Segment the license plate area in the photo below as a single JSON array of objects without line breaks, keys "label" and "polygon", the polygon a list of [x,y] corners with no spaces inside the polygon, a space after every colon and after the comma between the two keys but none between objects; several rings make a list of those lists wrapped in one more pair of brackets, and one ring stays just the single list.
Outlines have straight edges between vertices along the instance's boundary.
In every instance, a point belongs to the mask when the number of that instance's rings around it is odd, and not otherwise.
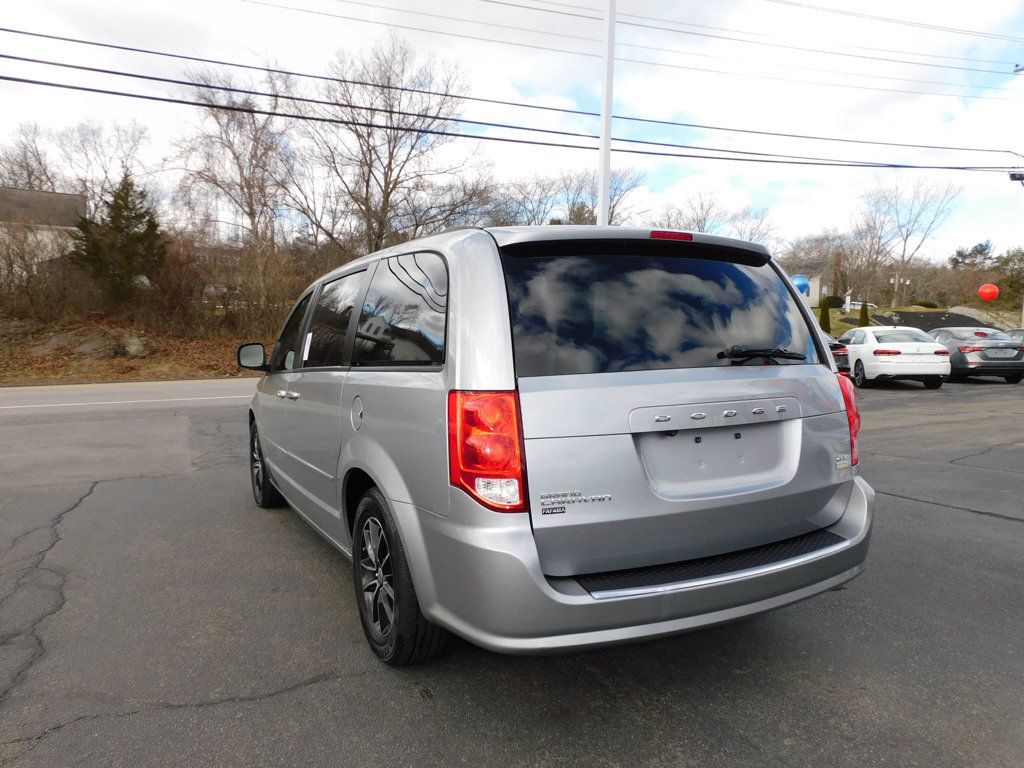
[{"label": "license plate area", "polygon": [[994,349],[990,349],[985,352],[986,356],[991,358],[1006,359],[1016,357],[1018,350],[1014,349],[1001,349],[998,348]]},{"label": "license plate area", "polygon": [[649,432],[634,436],[643,467],[653,492],[664,499],[679,500],[724,496],[763,490],[785,484],[793,478],[799,461],[801,437],[800,419],[785,419],[776,421],[725,426]]}]

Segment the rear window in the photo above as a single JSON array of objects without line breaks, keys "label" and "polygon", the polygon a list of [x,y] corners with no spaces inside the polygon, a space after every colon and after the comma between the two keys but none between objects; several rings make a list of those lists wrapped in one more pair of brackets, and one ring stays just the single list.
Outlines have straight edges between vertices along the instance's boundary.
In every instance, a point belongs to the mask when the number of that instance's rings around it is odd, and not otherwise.
[{"label": "rear window", "polygon": [[740,264],[718,258],[693,258],[657,254],[595,255],[550,255],[551,248],[540,249],[545,255],[530,255],[530,250],[519,248],[513,256],[506,251],[502,257],[510,305],[516,372],[519,377],[726,366],[742,361],[717,358],[717,354],[735,345],[763,348],[785,348],[805,355],[805,360],[751,359],[746,364],[814,364],[820,362],[815,343],[794,296],[770,265]]},{"label": "rear window", "polygon": [[874,331],[874,336],[879,343],[935,343],[935,339],[921,331],[909,329],[900,329],[902,330],[882,331]]},{"label": "rear window", "polygon": [[954,332],[954,336],[958,339],[963,340],[983,339],[1002,340],[1013,340],[1003,332],[993,329],[978,328],[980,329],[961,329]]}]

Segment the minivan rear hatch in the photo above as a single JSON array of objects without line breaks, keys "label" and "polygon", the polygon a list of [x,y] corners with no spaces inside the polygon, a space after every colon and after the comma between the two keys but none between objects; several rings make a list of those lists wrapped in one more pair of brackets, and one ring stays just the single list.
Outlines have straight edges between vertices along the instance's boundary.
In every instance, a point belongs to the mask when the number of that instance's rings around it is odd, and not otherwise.
[{"label": "minivan rear hatch", "polygon": [[522,414],[530,516],[543,570],[548,576],[572,576],[676,562],[746,549],[796,536],[834,523],[844,511],[852,482],[849,429],[840,388],[802,302],[765,252],[711,238],[706,241],[595,238],[516,242],[501,246],[511,318],[515,364]]}]

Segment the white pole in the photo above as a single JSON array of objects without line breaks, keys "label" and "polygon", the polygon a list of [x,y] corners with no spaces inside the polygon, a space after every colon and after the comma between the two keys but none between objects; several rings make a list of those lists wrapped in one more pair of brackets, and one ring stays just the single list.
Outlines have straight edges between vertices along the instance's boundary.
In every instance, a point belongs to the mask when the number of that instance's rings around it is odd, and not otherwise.
[{"label": "white pole", "polygon": [[615,0],[608,0],[605,36],[605,52],[604,56],[605,74],[602,92],[601,127],[600,134],[597,225],[609,225],[610,198],[610,162],[614,64],[615,38]]}]

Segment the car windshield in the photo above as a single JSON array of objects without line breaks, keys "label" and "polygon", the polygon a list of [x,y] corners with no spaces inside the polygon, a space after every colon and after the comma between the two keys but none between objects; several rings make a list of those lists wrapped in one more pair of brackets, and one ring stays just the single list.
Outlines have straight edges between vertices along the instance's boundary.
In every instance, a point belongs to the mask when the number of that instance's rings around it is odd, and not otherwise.
[{"label": "car windshield", "polygon": [[962,340],[984,339],[991,340],[999,340],[1003,341],[1012,339],[1004,333],[995,329],[980,328],[976,329],[960,329],[954,332],[956,338]]},{"label": "car windshield", "polygon": [[896,329],[898,330],[880,331],[874,331],[875,339],[880,343],[935,343],[934,339],[923,332],[915,329]]},{"label": "car windshield", "polygon": [[[520,376],[535,376],[725,366],[745,363],[795,365],[821,362],[810,329],[793,294],[769,264],[757,266],[715,258],[698,258],[636,253],[617,255],[551,255],[550,247],[541,256],[522,251],[502,257],[511,312],[516,372]],[[764,350],[785,350],[785,354],[736,357],[727,352],[734,347]]]}]

